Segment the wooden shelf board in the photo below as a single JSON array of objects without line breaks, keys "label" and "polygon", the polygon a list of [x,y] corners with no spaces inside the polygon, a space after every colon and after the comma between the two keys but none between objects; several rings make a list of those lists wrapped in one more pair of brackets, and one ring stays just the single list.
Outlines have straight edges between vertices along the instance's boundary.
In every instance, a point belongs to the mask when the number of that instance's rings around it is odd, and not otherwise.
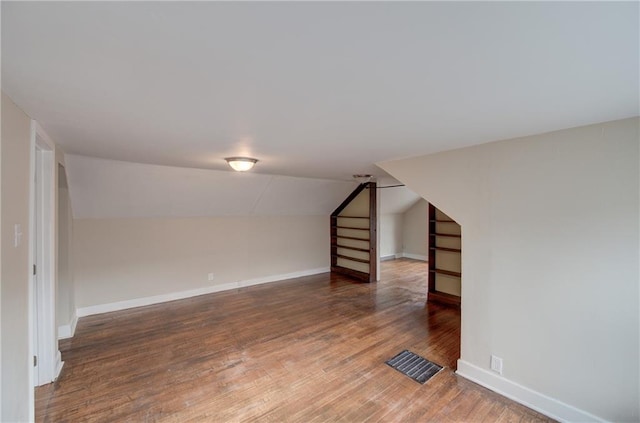
[{"label": "wooden shelf board", "polygon": [[461,249],[455,248],[437,247],[430,247],[431,250],[441,251],[454,252],[460,253],[461,251]]},{"label": "wooden shelf board", "polygon": [[339,266],[331,266],[331,272],[333,272],[348,276],[352,278],[360,280],[364,282],[373,282],[371,275],[367,273],[358,271],[351,269],[346,268]]},{"label": "wooden shelf board", "polygon": [[459,272],[450,271],[441,269],[430,269],[429,272],[433,272],[437,274],[441,274],[451,276],[457,277],[461,277],[461,273]]},{"label": "wooden shelf board", "polygon": [[439,233],[435,233],[431,235],[437,236],[448,237],[461,238],[461,235],[459,234],[451,234]]},{"label": "wooden shelf board", "polygon": [[340,229],[358,230],[368,231],[371,229],[367,228],[356,227],[342,226],[335,226],[335,228]]},{"label": "wooden shelf board", "polygon": [[364,241],[368,242],[371,241],[367,238],[350,237],[348,236],[347,236],[336,235],[331,237],[337,239],[349,239],[353,240]]},{"label": "wooden shelf board", "polygon": [[461,303],[460,297],[450,294],[442,292],[436,291],[429,291],[428,294],[427,300],[430,301],[454,306],[459,307]]},{"label": "wooden shelf board", "polygon": [[332,255],[337,258],[353,261],[358,262],[369,264],[367,263],[371,262],[367,259],[363,259],[337,254]]},{"label": "wooden shelf board", "polygon": [[356,251],[365,252],[369,253],[371,251],[368,249],[360,248],[347,246],[336,244],[333,245],[337,248],[341,248]]}]

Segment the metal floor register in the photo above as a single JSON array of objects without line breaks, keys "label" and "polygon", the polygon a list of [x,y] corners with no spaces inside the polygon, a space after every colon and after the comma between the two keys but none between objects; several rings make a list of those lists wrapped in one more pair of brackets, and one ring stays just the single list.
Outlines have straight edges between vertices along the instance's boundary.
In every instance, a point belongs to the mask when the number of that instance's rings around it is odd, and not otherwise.
[{"label": "metal floor register", "polygon": [[389,366],[408,376],[419,383],[423,384],[441,370],[444,368],[418,355],[407,350],[404,350],[391,359],[385,362]]}]

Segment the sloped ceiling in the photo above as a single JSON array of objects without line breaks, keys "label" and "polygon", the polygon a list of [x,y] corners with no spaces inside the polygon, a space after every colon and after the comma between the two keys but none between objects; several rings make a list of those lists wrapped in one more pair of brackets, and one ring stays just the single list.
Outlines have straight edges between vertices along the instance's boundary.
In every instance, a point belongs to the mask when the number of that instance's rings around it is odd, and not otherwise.
[{"label": "sloped ceiling", "polygon": [[255,173],[347,180],[355,173],[386,174],[372,163],[638,115],[638,2],[1,2],[2,89],[58,143],[67,153],[134,162],[225,171],[224,156],[249,155],[260,159]]},{"label": "sloped ceiling", "polygon": [[[385,186],[397,182],[373,163],[639,115],[639,2],[54,2],[1,2],[2,89],[68,153],[67,169],[75,217],[96,217],[329,214],[355,186],[352,174],[371,173]],[[401,213],[416,200],[408,189],[381,190],[382,213]],[[248,154],[261,160],[250,174],[230,173],[223,157]]]},{"label": "sloped ceiling", "polygon": [[65,163],[68,175],[74,218],[190,217],[217,216],[282,215],[329,215],[358,185],[354,182],[350,182],[260,174],[230,172],[133,163],[93,158],[75,155],[65,155]]},{"label": "sloped ceiling", "polygon": [[[330,180],[220,171],[142,164],[94,158],[67,154],[65,158],[65,166],[68,175],[74,218],[185,217],[271,215],[329,215],[356,187],[358,183]],[[380,189],[380,214],[403,213],[420,198],[417,194],[402,186]]]}]

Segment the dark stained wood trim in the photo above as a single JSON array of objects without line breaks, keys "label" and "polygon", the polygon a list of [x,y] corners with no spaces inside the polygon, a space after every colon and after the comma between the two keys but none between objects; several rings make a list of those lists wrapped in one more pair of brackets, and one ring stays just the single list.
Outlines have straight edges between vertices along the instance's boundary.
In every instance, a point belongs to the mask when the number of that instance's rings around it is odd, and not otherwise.
[{"label": "dark stained wood trim", "polygon": [[369,274],[351,269],[346,268],[339,266],[330,267],[332,272],[347,276],[364,282],[369,282]]},{"label": "dark stained wood trim", "polygon": [[337,219],[335,216],[331,216],[330,219],[330,234],[332,242],[331,243],[330,247],[331,267],[336,266],[337,262],[336,258],[334,256],[337,252],[337,250],[335,244],[336,244],[334,240],[337,235],[337,231],[336,227],[337,223]]},{"label": "dark stained wood trim", "polygon": [[332,236],[332,239],[346,239],[362,241],[369,241],[369,239],[365,238],[351,237],[347,236],[335,235],[337,236]]},{"label": "dark stained wood trim", "polygon": [[360,230],[367,231],[370,229],[368,228],[355,227],[343,226],[336,226],[337,229],[343,229],[356,230]]},{"label": "dark stained wood trim", "polygon": [[[360,184],[334,211],[331,215],[332,216],[338,216],[346,206],[362,192],[367,186],[367,184]],[[346,217],[348,216],[344,216],[342,217]]]},{"label": "dark stained wood trim", "polygon": [[427,300],[453,306],[460,307],[461,303],[461,298],[457,296],[450,294],[438,291],[432,291],[428,292],[428,296]]},{"label": "dark stained wood trim", "polygon": [[461,273],[459,272],[452,271],[441,269],[429,269],[429,272],[433,272],[433,273],[446,275],[456,277],[461,277]]},{"label": "dark stained wood trim", "polygon": [[[428,255],[428,261],[429,269],[435,268],[435,262],[436,258],[435,255],[436,239],[435,235],[436,229],[436,209],[433,204],[429,203],[428,206],[428,231],[429,245],[430,247]],[[429,271],[428,276],[428,292],[430,293],[435,291],[435,273]]]},{"label": "dark stained wood trim", "polygon": [[336,247],[339,248],[346,249],[354,251],[367,252],[368,254],[369,250],[369,249],[364,248],[360,248],[348,246],[340,245],[341,244],[336,244]]},{"label": "dark stained wood trim", "polygon": [[371,182],[367,185],[370,191],[369,200],[369,234],[370,242],[369,240],[370,252],[369,275],[370,277],[369,282],[377,282],[377,263],[378,259],[377,248],[377,185],[375,182]]},{"label": "dark stained wood trim", "polygon": [[461,238],[461,235],[459,234],[454,234],[438,233],[433,234],[436,236],[449,237],[457,238]]},{"label": "dark stained wood trim", "polygon": [[338,254],[336,254],[336,258],[338,258],[362,263],[369,264],[369,260],[367,259],[356,258],[354,257]]},{"label": "dark stained wood trim", "polygon": [[461,249],[455,248],[437,247],[429,247],[430,249],[438,251],[455,252],[457,253],[461,252]]}]

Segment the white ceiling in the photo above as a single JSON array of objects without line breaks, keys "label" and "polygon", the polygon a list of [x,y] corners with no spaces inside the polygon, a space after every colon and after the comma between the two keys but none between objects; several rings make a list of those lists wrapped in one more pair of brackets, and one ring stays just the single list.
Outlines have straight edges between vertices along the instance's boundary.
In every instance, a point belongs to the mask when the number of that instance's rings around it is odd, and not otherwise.
[{"label": "white ceiling", "polygon": [[69,153],[134,162],[225,170],[224,156],[249,155],[261,159],[254,171],[259,173],[348,180],[353,173],[385,174],[374,163],[395,158],[418,155],[491,141],[638,115],[639,2],[491,2],[324,2],[236,2],[2,2],[2,89],[29,115],[39,121],[52,138]]}]

